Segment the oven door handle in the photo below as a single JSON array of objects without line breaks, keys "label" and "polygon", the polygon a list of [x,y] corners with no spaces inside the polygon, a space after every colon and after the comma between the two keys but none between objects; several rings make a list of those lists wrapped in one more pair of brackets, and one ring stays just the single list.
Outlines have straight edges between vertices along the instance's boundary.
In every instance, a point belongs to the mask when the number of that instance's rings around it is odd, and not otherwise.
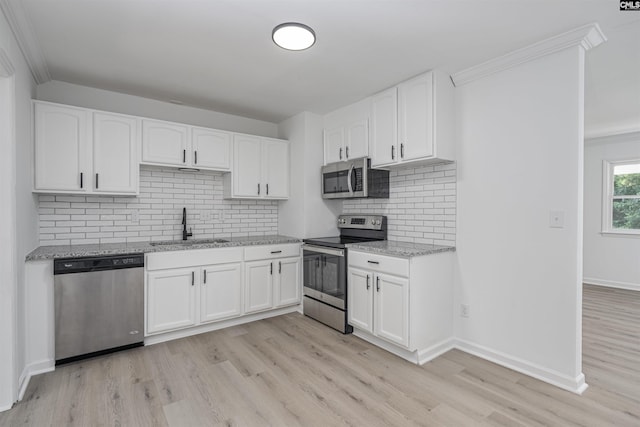
[{"label": "oven door handle", "polygon": [[303,250],[320,253],[332,255],[342,257],[344,256],[344,250],[342,249],[336,249],[325,247],[316,246],[316,245],[303,244]]},{"label": "oven door handle", "polygon": [[348,172],[347,179],[348,189],[350,194],[353,194],[354,192],[353,187],[351,183],[352,179],[352,175],[355,168],[354,164],[351,164],[351,165]]}]

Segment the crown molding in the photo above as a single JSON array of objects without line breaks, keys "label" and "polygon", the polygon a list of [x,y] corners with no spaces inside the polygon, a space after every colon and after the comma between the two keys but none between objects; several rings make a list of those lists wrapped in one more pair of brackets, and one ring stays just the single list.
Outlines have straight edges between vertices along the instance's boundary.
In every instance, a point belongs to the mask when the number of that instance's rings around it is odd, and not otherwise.
[{"label": "crown molding", "polygon": [[635,128],[630,128],[622,130],[604,132],[591,134],[592,135],[585,136],[584,140],[586,145],[611,143],[630,142],[640,142],[640,126]]},{"label": "crown molding", "polygon": [[19,47],[37,84],[41,84],[51,80],[46,61],[29,20],[20,1],[0,0],[0,7],[13,33]]},{"label": "crown molding", "polygon": [[569,31],[544,40],[458,72],[451,76],[455,86],[460,86],[495,73],[508,69],[529,61],[575,46],[579,46],[586,50],[593,48],[607,40],[597,23],[592,23]]}]

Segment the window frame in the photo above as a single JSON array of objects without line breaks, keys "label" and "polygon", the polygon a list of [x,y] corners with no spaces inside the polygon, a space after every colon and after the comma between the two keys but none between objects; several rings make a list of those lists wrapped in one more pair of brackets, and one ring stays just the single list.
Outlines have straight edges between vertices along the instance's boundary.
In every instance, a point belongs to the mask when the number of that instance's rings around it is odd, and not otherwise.
[{"label": "window frame", "polygon": [[[625,229],[613,228],[613,211],[614,189],[614,170],[616,166],[635,164],[640,164],[640,157],[635,159],[613,160],[603,160],[603,176],[602,199],[602,234],[608,234],[637,237],[640,237],[640,229]],[[625,198],[640,198],[640,195],[636,196],[626,196]],[[619,196],[614,198],[621,198]]]}]

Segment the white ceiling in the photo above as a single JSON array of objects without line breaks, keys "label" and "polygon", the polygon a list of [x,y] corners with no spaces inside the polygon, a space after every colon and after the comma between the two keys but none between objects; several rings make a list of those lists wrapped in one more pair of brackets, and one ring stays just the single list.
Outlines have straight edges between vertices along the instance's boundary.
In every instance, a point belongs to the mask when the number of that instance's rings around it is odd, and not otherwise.
[{"label": "white ceiling", "polygon": [[[635,108],[633,94],[640,101],[640,13],[619,11],[617,0],[203,0],[2,0],[23,8],[52,79],[166,101],[177,100],[192,106],[274,122],[278,122],[304,110],[322,114],[353,102],[431,68],[440,68],[453,73],[513,50],[588,23],[598,22],[610,41],[589,52],[587,103],[617,107],[611,117],[621,109]],[[317,42],[310,50],[299,52],[286,51],[274,45],[270,38],[273,27],[285,21],[298,21],[311,26],[317,34]],[[587,112],[587,119],[602,120],[599,107]],[[620,78],[625,86],[615,85]]]}]

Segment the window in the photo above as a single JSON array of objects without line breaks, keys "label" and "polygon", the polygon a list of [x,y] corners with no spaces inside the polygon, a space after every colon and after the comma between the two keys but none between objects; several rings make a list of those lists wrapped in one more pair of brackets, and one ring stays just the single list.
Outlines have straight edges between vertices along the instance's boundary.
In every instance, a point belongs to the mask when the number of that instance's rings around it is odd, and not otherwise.
[{"label": "window", "polygon": [[640,234],[640,159],[623,161],[603,161],[603,232],[626,234]]}]

